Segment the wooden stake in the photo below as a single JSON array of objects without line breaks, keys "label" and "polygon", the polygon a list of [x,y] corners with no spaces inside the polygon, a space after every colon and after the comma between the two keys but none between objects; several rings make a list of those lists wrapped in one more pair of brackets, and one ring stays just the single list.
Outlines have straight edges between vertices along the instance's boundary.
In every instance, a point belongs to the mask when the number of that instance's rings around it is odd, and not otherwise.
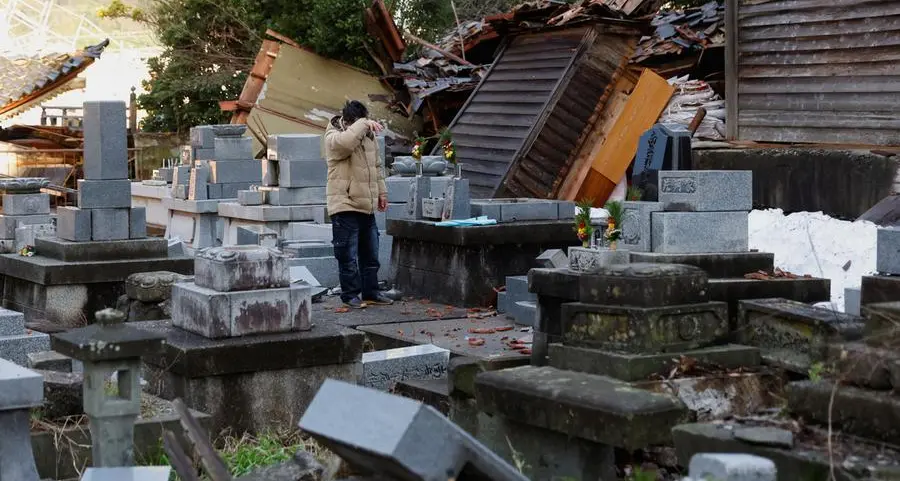
[{"label": "wooden stake", "polygon": [[473,64],[463,59],[458,56],[444,50],[434,45],[407,32],[405,35],[411,40],[416,43],[425,47],[436,51],[440,53],[446,57],[459,63],[463,65],[470,66],[474,66]]},{"label": "wooden stake", "polygon": [[457,32],[459,36],[460,44],[460,55],[463,60],[465,60],[465,42],[462,30],[461,29],[461,24],[458,15],[454,0],[450,0],[452,11],[453,11],[457,27]]}]

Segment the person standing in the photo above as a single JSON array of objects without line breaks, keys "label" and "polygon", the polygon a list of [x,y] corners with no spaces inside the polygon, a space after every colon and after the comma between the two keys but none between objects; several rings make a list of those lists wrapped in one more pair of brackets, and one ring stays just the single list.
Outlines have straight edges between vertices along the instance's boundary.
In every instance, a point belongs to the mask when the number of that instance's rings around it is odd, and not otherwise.
[{"label": "person standing", "polygon": [[360,101],[348,101],[342,111],[342,115],[331,119],[325,133],[325,153],[328,169],[326,193],[327,197],[327,210],[332,222],[334,252],[339,265],[342,302],[348,307],[358,309],[365,308],[368,304],[390,305],[394,302],[378,291],[379,249],[379,233],[375,218],[375,208],[384,213],[387,207],[387,196],[381,161],[378,155],[375,135],[384,129],[378,122],[368,119],[368,110]]}]

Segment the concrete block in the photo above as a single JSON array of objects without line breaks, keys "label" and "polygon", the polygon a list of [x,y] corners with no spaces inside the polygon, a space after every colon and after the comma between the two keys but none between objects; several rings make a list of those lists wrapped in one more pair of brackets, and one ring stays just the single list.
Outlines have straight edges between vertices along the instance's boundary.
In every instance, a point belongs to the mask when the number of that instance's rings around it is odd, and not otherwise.
[{"label": "concrete block", "polygon": [[262,222],[269,222],[290,221],[292,218],[292,208],[289,206],[280,206],[264,205],[256,206],[242,205],[236,202],[223,202],[218,205],[218,215],[222,217],[227,217]]},{"label": "concrete block", "polygon": [[658,199],[665,205],[667,210],[706,212],[735,211],[752,211],[752,171],[671,171],[661,170],[658,174]]},{"label": "concrete block", "polygon": [[77,207],[57,207],[57,235],[60,239],[79,242],[87,241],[91,241],[92,223],[92,211],[88,209],[81,209]]},{"label": "concrete block", "polygon": [[218,200],[223,198],[223,184],[206,184],[207,196],[207,200]]},{"label": "concrete block", "polygon": [[331,224],[317,224],[305,222],[294,222],[289,225],[291,240],[315,240],[327,242],[331,242],[333,238],[333,229]]},{"label": "concrete block", "polygon": [[295,266],[290,268],[290,275],[292,284],[302,282],[313,287],[321,287],[321,284],[309,270],[309,269],[304,266]]},{"label": "concrete block", "polygon": [[37,238],[57,237],[57,229],[55,223],[47,223],[45,224],[22,225],[16,228],[15,235],[15,241],[16,253],[26,246],[34,246]]},{"label": "concrete block", "polygon": [[130,210],[129,221],[129,239],[141,239],[147,237],[146,220],[146,207],[134,207]]},{"label": "concrete block", "polygon": [[174,167],[169,167],[167,168],[161,168],[154,171],[154,178],[163,181],[167,183],[172,183],[174,178]]},{"label": "concrete block", "polygon": [[321,159],[315,160],[278,160],[278,185],[281,187],[291,188],[314,187],[325,187],[327,183],[328,170],[326,162]]},{"label": "concrete block", "polygon": [[101,241],[122,240],[130,238],[130,209],[126,208],[124,209],[92,209],[91,216],[92,227],[91,230],[91,240],[96,241]]},{"label": "concrete block", "polygon": [[714,253],[743,252],[748,251],[749,235],[748,212],[655,212],[651,214],[652,234],[652,251],[660,253]]},{"label": "concrete block", "polygon": [[184,200],[187,200],[189,192],[189,185],[178,185],[173,187],[172,198]]},{"label": "concrete block", "polygon": [[280,288],[222,292],[206,288],[190,283],[180,283],[173,286],[172,309],[172,317],[173,325],[194,333],[213,339],[248,335],[306,330],[310,328],[311,287],[298,285]]},{"label": "concrete block", "polygon": [[479,217],[484,216],[490,219],[496,220],[498,223],[501,222],[502,216],[502,209],[500,204],[487,201],[473,201],[471,204],[471,213],[473,217]]},{"label": "concrete block", "polygon": [[73,364],[72,359],[66,356],[53,351],[30,352],[27,356],[28,361],[27,366],[29,369],[33,369],[58,372],[71,373],[73,369]]},{"label": "concrete block", "polygon": [[198,286],[222,292],[239,291],[277,287],[287,287],[290,283],[287,259],[281,252],[273,249],[256,246],[229,246],[204,249],[198,252],[195,259],[195,281]]},{"label": "concrete block", "polygon": [[491,199],[472,201],[472,216],[478,216],[485,215],[502,223],[522,221],[553,220],[558,219],[560,207],[556,201],[552,201],[537,199]]},{"label": "concrete block", "polygon": [[406,209],[403,213],[403,219],[412,220],[418,220],[423,218],[422,211],[422,199],[432,197],[431,192],[432,187],[430,178],[424,177],[413,177],[410,186],[406,202]]},{"label": "concrete block", "polygon": [[277,187],[275,188],[266,188],[268,197],[269,204],[277,206],[310,205],[326,203],[326,187],[307,187],[297,188]]},{"label": "concrete block", "polygon": [[574,220],[575,216],[576,206],[574,202],[570,201],[557,201],[558,211],[558,220]]},{"label": "concrete block", "polygon": [[[306,220],[306,217],[302,218],[296,212],[305,210],[306,209],[312,210],[313,214],[312,219],[314,223],[321,224],[331,224],[331,219],[327,211],[327,206],[298,206],[296,207],[292,207],[292,218],[299,221]],[[375,215],[376,219],[376,224],[380,226],[385,226],[385,214],[376,211]],[[387,227],[379,227],[380,231]]]},{"label": "concrete block", "polygon": [[213,149],[215,136],[212,126],[206,125],[190,128],[190,137],[191,147],[202,149]]},{"label": "concrete block", "polygon": [[383,472],[383,466],[392,466],[392,472],[407,473],[402,478],[430,480],[464,478],[463,469],[483,478],[498,481],[523,481],[528,479],[433,408],[407,398],[392,395],[349,383],[328,379],[322,385],[300,421],[299,427],[314,438],[328,445],[333,452],[345,459],[352,459],[361,470]]},{"label": "concrete block", "polygon": [[509,309],[508,294],[505,292],[499,292],[497,296],[497,304],[496,308],[498,313],[507,313]]},{"label": "concrete block", "polygon": [[285,254],[295,258],[316,257],[332,257],[334,254],[334,250],[333,245],[323,242],[294,242],[290,243],[287,243],[281,248]]},{"label": "concrete block", "polygon": [[471,217],[471,203],[469,191],[469,179],[452,179],[448,186],[444,191],[444,202],[442,220],[448,220],[467,219]]},{"label": "concrete block", "polygon": [[210,183],[222,184],[237,183],[245,183],[260,182],[261,178],[261,166],[260,162],[251,158],[250,160],[245,159],[241,160],[214,160],[209,162],[210,166]]},{"label": "concrete block", "polygon": [[321,159],[323,155],[322,148],[322,137],[314,134],[286,134],[282,135],[269,135],[267,142],[267,158],[271,160],[284,161],[309,161]]},{"label": "concrete block", "polygon": [[885,274],[900,275],[900,229],[894,228],[879,228],[877,232],[876,264],[876,268],[879,273]]},{"label": "concrete block", "polygon": [[128,179],[126,111],[125,102],[115,101],[105,101],[95,102],[83,103],[83,166],[84,178],[90,180],[119,180]]},{"label": "concrete block", "polygon": [[[376,210],[374,214],[376,222],[376,225],[379,231],[386,230],[386,222],[387,216],[386,212],[381,212]],[[326,220],[330,223],[330,218]],[[324,223],[326,222],[321,222]]]},{"label": "concrete block", "polygon": [[412,177],[391,176],[385,179],[385,181],[389,203],[405,203],[408,199],[410,186],[413,179]]},{"label": "concrete block", "polygon": [[3,204],[3,214],[10,215],[31,215],[50,214],[50,209],[49,194],[41,193],[32,193],[30,194],[3,194],[2,200]]},{"label": "concrete block", "polygon": [[191,170],[188,197],[189,200],[207,200],[209,195],[207,185],[210,180],[210,169],[203,167],[196,167]]},{"label": "concrete block", "polygon": [[261,205],[265,203],[265,198],[264,191],[254,190],[242,190],[238,192],[237,200],[239,204],[246,206],[256,206]]},{"label": "concrete block", "polygon": [[702,453],[692,456],[689,466],[689,478],[700,480],[708,479],[719,481],[777,481],[776,465],[771,460],[750,454],[734,454]]},{"label": "concrete block", "polygon": [[80,179],[77,181],[78,189],[77,197],[79,206],[83,209],[92,209],[96,208],[107,209],[131,208],[131,183],[129,179],[115,180],[88,180]]},{"label": "concrete block", "polygon": [[193,158],[191,160],[192,163],[198,161],[205,161],[216,160],[216,154],[214,148],[194,148],[192,151]]},{"label": "concrete block", "polygon": [[316,257],[293,258],[288,261],[291,268],[302,266],[308,269],[320,283],[323,287],[335,287],[340,285],[338,270],[338,263],[336,259],[332,254],[328,256]]},{"label": "concrete block", "polygon": [[844,299],[844,312],[848,314],[857,315],[861,315],[861,288],[858,287],[854,288],[845,288]]},{"label": "concrete block", "polygon": [[514,304],[514,306],[511,312],[516,324],[528,326],[532,326],[536,325],[537,307],[536,301],[519,301]]},{"label": "concrete block", "polygon": [[386,219],[405,219],[407,211],[407,204],[389,204],[386,213]]},{"label": "concrete block", "polygon": [[216,137],[214,140],[214,148],[215,150],[214,159],[218,161],[246,161],[254,158],[252,148],[252,138],[240,136],[242,137]]},{"label": "concrete block", "polygon": [[237,245],[254,245],[266,247],[275,248],[277,244],[278,234],[274,230],[261,226],[241,226],[237,228]]},{"label": "concrete block", "polygon": [[662,212],[664,209],[664,204],[660,202],[627,201],[623,203],[623,224],[621,227],[622,233],[619,244],[631,251],[640,252],[649,252],[653,249],[652,242],[652,236],[651,215],[655,212]]},{"label": "concrete block", "polygon": [[251,185],[259,182],[257,181],[252,183],[250,182],[229,183],[223,184],[217,184],[221,186],[222,190],[221,199],[236,199],[239,191],[249,189]]},{"label": "concrete block", "polygon": [[[50,350],[50,336],[46,334],[35,331],[29,331],[24,334],[16,336],[0,337],[0,358],[9,360],[21,366],[27,365],[27,354],[35,352]],[[3,394],[0,394],[1,399]]]},{"label": "concrete block", "polygon": [[14,245],[15,233],[16,229],[23,225],[30,225],[52,223],[52,216],[48,215],[14,216],[0,214],[0,239],[9,239]]},{"label": "concrete block", "polygon": [[536,267],[541,268],[553,268],[557,269],[562,268],[567,268],[569,264],[568,258],[565,252],[559,249],[548,249],[539,255],[536,259]]},{"label": "concrete block", "polygon": [[0,359],[0,411],[8,411],[36,407],[40,407],[43,401],[43,379],[41,375],[23,367],[7,359]]},{"label": "concrete block", "polygon": [[131,467],[105,467],[99,468],[95,467],[87,468],[81,480],[82,481],[169,481],[172,469],[167,466],[143,466],[137,467],[133,466]]},{"label": "concrete block", "polygon": [[4,308],[0,308],[0,337],[9,336],[20,335],[25,333],[25,325],[24,314]]},{"label": "concrete block", "polygon": [[278,185],[279,178],[278,169],[278,161],[267,159],[260,160],[262,169],[261,176],[262,174],[261,184],[262,186],[273,187]]},{"label": "concrete block", "polygon": [[450,354],[448,350],[429,344],[362,353],[362,375],[361,384],[367,387],[384,391],[389,391],[398,381],[413,380],[441,379],[446,377]]},{"label": "concrete block", "polygon": [[188,185],[190,181],[190,173],[191,169],[190,165],[182,165],[174,168],[173,173],[172,187],[173,189],[179,185]]}]

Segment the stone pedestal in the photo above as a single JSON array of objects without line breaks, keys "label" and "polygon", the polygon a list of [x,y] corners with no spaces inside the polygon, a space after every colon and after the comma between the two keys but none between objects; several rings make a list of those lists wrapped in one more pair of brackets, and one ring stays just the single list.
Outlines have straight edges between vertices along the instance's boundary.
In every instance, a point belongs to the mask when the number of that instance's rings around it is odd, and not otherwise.
[{"label": "stone pedestal", "polygon": [[0,429],[4,434],[0,438],[0,479],[4,480],[39,481],[29,435],[31,418],[29,409],[40,407],[43,400],[43,381],[40,375],[4,359],[0,359]]},{"label": "stone pedestal", "polygon": [[429,298],[434,301],[459,306],[486,306],[494,304],[494,288],[503,285],[507,276],[519,275],[529,269],[538,255],[546,249],[557,248],[562,249],[579,243],[571,231],[571,221],[525,222],[501,225],[460,227],[438,226],[425,221],[389,220],[387,233],[393,237],[392,265],[396,275],[395,286],[406,295]]},{"label": "stone pedestal", "polygon": [[163,199],[171,198],[171,184],[157,181],[145,181],[141,182],[132,182],[131,187],[131,201],[133,206],[145,208],[146,214],[146,221],[149,228],[151,226],[157,229],[163,229],[167,228],[169,216],[168,209],[163,203]]},{"label": "stone pedestal", "polygon": [[[134,465],[134,425],[141,408],[141,388],[140,384],[141,356],[157,352],[164,346],[164,338],[158,334],[139,330],[124,324],[125,314],[109,309],[96,313],[97,323],[83,328],[68,331],[53,337],[52,346],[54,350],[84,364],[84,410],[90,420],[93,465],[97,467],[121,467]],[[107,380],[115,374],[114,385],[108,387]]]},{"label": "stone pedestal", "polygon": [[86,102],[84,108],[85,179],[79,180],[78,207],[58,207],[57,238],[36,238],[33,258],[9,254],[0,256],[0,274],[5,277],[3,300],[5,306],[23,312],[28,320],[40,319],[68,326],[77,325],[92,317],[93,312],[115,304],[117,298],[124,293],[123,281],[132,273],[164,270],[190,274],[193,265],[189,258],[169,257],[167,240],[146,237],[146,215],[144,208],[131,207],[131,184],[128,177],[124,102]]},{"label": "stone pedestal", "polygon": [[218,432],[229,427],[235,432],[262,432],[296,423],[298,415],[306,410],[320,384],[329,377],[356,383],[362,373],[361,364],[364,336],[361,332],[331,324],[318,325],[309,331],[224,338],[215,340],[174,327],[170,321],[132,323],[137,327],[160,333],[166,337],[166,346],[161,354],[144,357],[144,370],[150,392],[166,399],[182,398],[189,407],[211,414],[212,418],[209,432]]},{"label": "stone pedestal", "polygon": [[12,361],[21,366],[27,365],[31,354],[49,350],[50,340],[48,335],[26,329],[24,315],[18,312],[0,308],[0,358]]},{"label": "stone pedestal", "polygon": [[46,231],[54,229],[54,217],[50,213],[49,194],[41,193],[40,189],[49,184],[49,180],[42,178],[12,178],[8,179],[0,179],[0,192],[2,192],[3,211],[0,215],[0,252],[7,253],[17,252],[26,245],[33,245],[34,234],[31,235],[31,242],[26,242],[20,235],[17,242],[17,230],[22,227],[27,226],[33,229],[40,229],[42,235],[46,235]]}]

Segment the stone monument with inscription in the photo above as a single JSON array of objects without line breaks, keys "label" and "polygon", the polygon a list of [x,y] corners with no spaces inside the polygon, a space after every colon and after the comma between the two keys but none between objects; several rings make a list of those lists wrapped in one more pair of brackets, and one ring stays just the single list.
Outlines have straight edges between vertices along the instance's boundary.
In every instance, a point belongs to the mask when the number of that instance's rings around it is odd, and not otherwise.
[{"label": "stone monument with inscription", "polygon": [[102,101],[84,103],[84,179],[78,180],[78,207],[58,207],[56,237],[36,237],[33,256],[10,254],[0,256],[0,274],[4,275],[7,288],[3,301],[7,307],[23,312],[28,320],[41,319],[67,326],[73,326],[91,318],[92,313],[107,305],[112,305],[124,290],[123,282],[131,274],[144,271],[165,270],[189,274],[192,268],[191,259],[184,257],[170,257],[166,239],[146,237],[145,209],[131,207],[131,183],[128,177],[126,111],[124,102]]},{"label": "stone monument with inscription", "polygon": [[41,189],[49,184],[49,180],[44,178],[10,178],[0,180],[0,189],[2,193],[3,209],[0,215],[0,252],[8,253],[17,252],[27,245],[33,246],[35,236],[53,236],[55,232],[55,221],[50,212],[50,205],[49,194],[42,193]]}]

